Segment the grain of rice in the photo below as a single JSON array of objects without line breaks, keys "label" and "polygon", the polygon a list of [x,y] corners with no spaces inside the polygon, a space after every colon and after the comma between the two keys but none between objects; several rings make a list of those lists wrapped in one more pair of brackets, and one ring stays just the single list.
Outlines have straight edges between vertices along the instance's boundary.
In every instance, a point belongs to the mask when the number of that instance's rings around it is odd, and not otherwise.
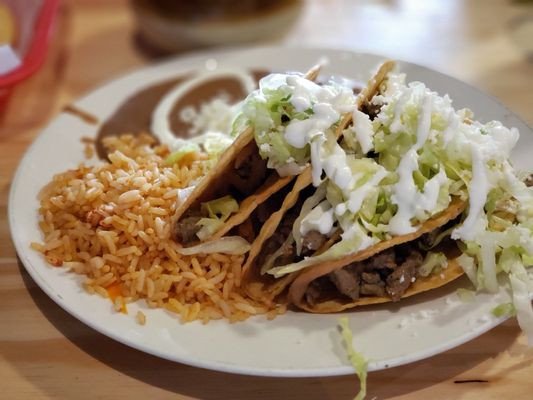
[{"label": "grain of rice", "polygon": [[93,287],[96,293],[105,298],[107,298],[109,297],[108,293],[106,289],[100,286],[94,285],[93,286]]},{"label": "grain of rice", "polygon": [[138,201],[142,199],[142,197],[140,194],[139,190],[135,189],[122,193],[119,197],[118,200],[118,204],[122,204],[134,202]]},{"label": "grain of rice", "polygon": [[85,273],[85,263],[81,262],[73,261],[69,261],[71,262],[64,262],[63,265],[68,268],[72,271],[78,274],[82,274]]},{"label": "grain of rice", "polygon": [[116,251],[115,254],[104,254],[103,257],[104,260],[113,262],[119,264],[125,263],[123,262],[126,261],[122,258],[116,255]]},{"label": "grain of rice", "polygon": [[146,318],[145,314],[141,311],[138,311],[136,315],[136,321],[141,325],[145,325],[146,323]]},{"label": "grain of rice", "polygon": [[50,241],[46,243],[45,242],[44,249],[45,251],[49,251],[57,248],[63,245],[63,241],[60,239],[54,239]]},{"label": "grain of rice", "polygon": [[193,268],[194,273],[198,276],[202,276],[205,275],[205,271],[201,268],[200,264],[195,256],[191,260],[191,264]]},{"label": "grain of rice", "polygon": [[116,254],[114,258],[118,258],[131,254],[135,254],[137,251],[138,250],[136,246],[128,246],[130,247],[125,247],[118,250],[117,250]]},{"label": "grain of rice", "polygon": [[197,278],[197,277],[193,272],[185,271],[186,272],[182,272],[181,276],[186,279],[192,280],[196,280]]},{"label": "grain of rice", "polygon": [[145,278],[146,274],[145,270],[143,270],[141,269],[138,274],[137,278],[136,279],[136,285],[135,287],[137,292],[142,292],[143,289],[145,284]]},{"label": "grain of rice", "polygon": [[228,300],[229,296],[230,293],[233,287],[233,279],[229,278],[229,276],[228,275],[228,280],[225,281],[223,285],[222,295],[224,300]]},{"label": "grain of rice", "polygon": [[31,242],[30,247],[34,250],[39,252],[43,252],[45,251],[45,247],[41,244],[36,242]]},{"label": "grain of rice", "polygon": [[99,269],[103,267],[105,263],[105,261],[102,257],[98,256],[94,256],[96,257],[92,257],[89,261],[89,263],[92,268]]},{"label": "grain of rice", "polygon": [[238,303],[234,303],[234,307],[249,314],[255,315],[257,312],[257,310],[252,306],[246,303],[236,302]]},{"label": "grain of rice", "polygon": [[147,293],[147,297],[151,299],[154,295],[155,291],[155,286],[153,280],[150,278],[146,278],[146,285]]},{"label": "grain of rice", "polygon": [[224,271],[214,276],[208,280],[212,285],[216,285],[224,280],[226,276],[226,272]]}]

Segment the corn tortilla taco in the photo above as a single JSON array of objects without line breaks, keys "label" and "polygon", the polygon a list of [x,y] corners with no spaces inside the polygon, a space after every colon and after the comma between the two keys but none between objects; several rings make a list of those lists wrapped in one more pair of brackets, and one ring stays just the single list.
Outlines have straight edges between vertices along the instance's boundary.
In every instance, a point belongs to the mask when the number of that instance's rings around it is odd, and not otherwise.
[{"label": "corn tortilla taco", "polygon": [[[293,175],[279,176],[274,169],[267,168],[267,161],[261,158],[257,143],[254,139],[255,127],[250,124],[246,124],[241,113],[241,122],[235,124],[234,129],[242,129],[230,147],[225,150],[215,165],[208,173],[195,187],[183,202],[179,204],[174,217],[175,221],[174,236],[179,243],[190,245],[200,242],[217,239],[223,236],[236,226],[244,222],[257,207],[292,181]],[[316,78],[320,70],[320,66],[315,66],[306,73],[301,79],[312,81]],[[250,97],[255,97],[253,92]]]},{"label": "corn tortilla taco", "polygon": [[378,243],[364,250],[339,260],[327,262],[305,270],[294,279],[289,289],[289,300],[303,310],[320,313],[336,312],[362,305],[376,304],[399,300],[444,285],[461,276],[464,272],[455,259],[461,252],[447,234],[459,223],[458,218],[465,208],[465,202],[456,199],[446,210],[426,222],[415,232],[406,235],[396,236],[389,240]]},{"label": "corn tortilla taco", "polygon": [[[262,228],[251,249],[243,269],[243,285],[248,294],[253,298],[266,302],[270,302],[286,288],[296,275],[290,274],[280,279],[275,278],[264,273],[275,262],[280,262],[280,259],[287,259],[287,254],[294,256],[296,245],[291,234],[292,227],[306,198],[311,196],[311,204],[314,198],[313,171],[309,164],[297,178],[293,188],[285,199],[280,209],[272,215]],[[380,65],[377,70],[357,97],[354,110],[345,116],[334,132],[330,132],[332,139],[336,141],[342,138],[344,133],[355,117],[361,115],[358,111],[369,106],[369,101],[373,98],[386,75],[393,70],[395,64],[390,60]],[[304,252],[298,255],[303,257],[325,250],[334,243],[326,238],[319,243],[308,241],[309,246],[304,246]]]}]

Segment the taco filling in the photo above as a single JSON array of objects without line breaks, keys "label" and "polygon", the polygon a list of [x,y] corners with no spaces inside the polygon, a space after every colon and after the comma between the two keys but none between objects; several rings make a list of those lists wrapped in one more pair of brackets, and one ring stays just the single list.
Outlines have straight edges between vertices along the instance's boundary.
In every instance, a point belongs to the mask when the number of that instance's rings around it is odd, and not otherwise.
[{"label": "taco filling", "polygon": [[387,249],[365,260],[353,262],[341,269],[337,269],[311,282],[305,293],[305,301],[312,306],[326,298],[334,298],[340,295],[348,301],[356,301],[363,297],[388,297],[391,301],[396,302],[400,300],[408,289],[420,278],[424,278],[432,274],[441,274],[448,267],[448,260],[460,256],[460,250],[456,242],[450,239],[450,230],[460,222],[456,219],[443,226],[421,236],[416,240]]}]

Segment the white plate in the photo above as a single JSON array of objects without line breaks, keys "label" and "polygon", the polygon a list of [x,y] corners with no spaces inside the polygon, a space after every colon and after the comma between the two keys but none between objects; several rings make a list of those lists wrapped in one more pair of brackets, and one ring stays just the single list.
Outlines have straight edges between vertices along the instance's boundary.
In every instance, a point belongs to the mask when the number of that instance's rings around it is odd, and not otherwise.
[{"label": "white plate", "polygon": [[[180,324],[176,317],[165,311],[147,309],[142,302],[131,306],[129,316],[114,312],[109,301],[84,293],[78,276],[47,266],[40,254],[29,249],[30,242],[43,240],[37,225],[38,191],[54,174],[75,166],[84,159],[80,137],[95,135],[96,128],[68,114],[60,114],[38,137],[21,162],[11,189],[9,205],[9,221],[14,242],[22,262],[37,284],[58,304],[68,312],[94,329],[127,345],[160,357],[195,366],[229,372],[258,375],[294,377],[339,375],[353,373],[342,349],[336,327],[339,315],[318,315],[290,312],[271,321],[258,317],[236,325],[217,320],[204,326],[200,323]],[[510,298],[504,289],[497,295],[479,295],[473,303],[459,303],[454,289],[467,282],[461,281],[448,287],[403,301],[398,305],[376,306],[346,313],[354,333],[354,345],[370,360],[369,369],[376,370],[407,363],[437,354],[478,336],[503,321],[491,316],[490,311],[494,306]],[[179,75],[186,71],[214,66],[213,59],[222,67],[244,67],[278,70],[305,70],[325,56],[329,61],[326,72],[364,80],[383,57],[335,50],[286,48],[256,48],[256,49],[202,53],[170,61],[132,73],[103,86],[77,102],[78,106],[104,120],[127,96],[152,83]],[[480,121],[501,120],[505,125],[517,127],[522,134],[513,156],[514,164],[520,169],[533,168],[529,150],[533,147],[532,131],[525,123],[496,101],[462,82],[429,69],[401,61],[398,66],[412,80],[420,80],[441,94],[449,93],[457,108],[469,106]],[[147,315],[147,325],[137,325],[134,316],[139,308]]]}]

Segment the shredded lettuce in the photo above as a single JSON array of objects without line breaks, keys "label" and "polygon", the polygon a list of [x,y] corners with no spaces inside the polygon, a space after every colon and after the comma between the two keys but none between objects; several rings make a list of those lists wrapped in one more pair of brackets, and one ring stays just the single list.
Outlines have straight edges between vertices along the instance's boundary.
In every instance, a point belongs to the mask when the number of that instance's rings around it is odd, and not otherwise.
[{"label": "shredded lettuce", "polygon": [[493,308],[491,312],[495,317],[499,318],[504,316],[509,317],[516,316],[516,309],[513,303],[503,303]]},{"label": "shredded lettuce", "polygon": [[456,260],[462,268],[468,277],[475,287],[479,287],[478,286],[477,267],[474,258],[470,256],[463,252]]},{"label": "shredded lettuce", "polygon": [[196,153],[201,151],[199,146],[193,143],[187,143],[187,144],[179,148],[179,150],[172,152],[165,160],[165,164],[170,165],[176,164],[177,163],[187,155],[192,153]]},{"label": "shredded lettuce", "polygon": [[352,110],[355,103],[355,97],[350,89],[333,82],[320,86],[306,79],[302,76],[293,74],[271,74],[262,79],[259,84],[259,89],[251,93],[242,103],[240,116],[235,119],[234,126],[253,126],[255,140],[262,158],[268,160],[267,165],[271,168],[277,169],[280,174],[284,175],[299,173],[298,167],[304,167],[310,160],[311,154],[309,142],[301,143],[300,135],[290,135],[289,131],[297,130],[309,139],[313,136],[333,127],[340,118],[340,112]]},{"label": "shredded lettuce", "polygon": [[228,195],[208,202],[202,203],[201,206],[202,214],[209,216],[200,219],[197,224],[203,227],[196,233],[198,238],[203,241],[207,239],[220,229],[224,224],[224,223],[231,215],[239,210],[239,205],[235,199]]},{"label": "shredded lettuce", "polygon": [[470,303],[474,301],[476,292],[472,290],[470,290],[463,288],[458,288],[456,292],[456,293],[460,300],[464,303]]},{"label": "shredded lettuce", "polygon": [[250,245],[244,238],[237,236],[228,236],[216,240],[203,243],[190,247],[176,249],[177,252],[183,255],[209,254],[214,253],[218,253],[234,255],[241,255],[247,253],[250,249]]},{"label": "shredded lettuce", "polygon": [[339,318],[339,325],[344,345],[348,355],[348,358],[354,369],[360,383],[360,389],[354,400],[362,400],[366,397],[367,387],[367,374],[368,362],[363,355],[355,350],[353,346],[353,335],[348,323],[347,317]]},{"label": "shredded lettuce", "polygon": [[231,145],[234,139],[223,132],[207,131],[200,135],[194,137],[188,140],[180,139],[176,138],[173,148],[178,148],[170,154],[165,160],[166,165],[172,165],[181,161],[186,156],[192,153],[203,153],[209,160],[216,160],[223,151]]},{"label": "shredded lettuce", "polygon": [[[317,189],[311,196],[306,199],[302,205],[301,210],[299,215],[293,224],[292,235],[294,239],[296,246],[296,254],[300,255],[302,248],[302,242],[303,242],[301,230],[302,221],[307,214],[325,198],[326,194],[326,184],[323,184],[317,188]],[[270,267],[264,269],[266,272]]]},{"label": "shredded lettuce", "polygon": [[261,268],[261,274],[265,274],[268,270],[272,268],[275,262],[285,251],[287,247],[293,245],[294,239],[292,234],[289,235],[277,250],[268,256],[265,260]]},{"label": "shredded lettuce", "polygon": [[426,277],[447,267],[448,261],[447,257],[443,253],[439,252],[428,252],[422,264],[418,269],[418,275],[423,276],[421,277]]},{"label": "shredded lettuce", "polygon": [[526,334],[529,346],[533,346],[533,307],[531,301],[532,294],[531,287],[531,279],[528,275],[527,271],[521,263],[517,262],[512,264],[509,279],[511,284],[513,304],[516,310],[518,323],[522,330]]}]

